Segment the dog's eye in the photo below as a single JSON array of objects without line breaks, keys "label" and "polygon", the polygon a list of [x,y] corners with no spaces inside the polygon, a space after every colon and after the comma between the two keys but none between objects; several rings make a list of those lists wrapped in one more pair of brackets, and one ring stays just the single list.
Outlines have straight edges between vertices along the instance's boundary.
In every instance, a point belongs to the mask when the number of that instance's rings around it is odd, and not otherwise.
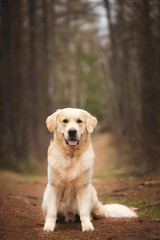
[{"label": "dog's eye", "polygon": [[65,119],[64,118],[63,123],[68,123],[68,121],[69,120]]},{"label": "dog's eye", "polygon": [[82,123],[82,121],[83,120],[79,119],[78,118],[77,123]]}]

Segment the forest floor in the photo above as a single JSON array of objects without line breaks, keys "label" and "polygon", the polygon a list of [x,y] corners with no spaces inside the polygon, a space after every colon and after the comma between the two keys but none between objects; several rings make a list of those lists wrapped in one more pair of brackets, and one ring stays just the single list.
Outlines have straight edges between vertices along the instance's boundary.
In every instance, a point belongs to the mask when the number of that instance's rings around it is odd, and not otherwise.
[{"label": "forest floor", "polygon": [[111,170],[112,165],[111,163],[116,153],[111,140],[111,136],[107,134],[101,134],[96,136],[93,142],[96,155],[95,169],[93,183],[97,190],[99,198],[103,203],[110,203],[115,202],[125,204],[130,207],[134,207],[139,215],[139,217],[135,219],[115,219],[111,218],[105,219],[93,220],[95,231],[82,233],[80,223],[57,223],[55,232],[47,233],[43,231],[44,219],[41,207],[42,197],[47,181],[47,176],[28,176],[7,171],[0,171],[0,240],[13,240],[40,239],[77,240],[87,239],[104,240],[133,240],[137,239],[148,240],[160,240],[160,171],[148,174],[131,175],[123,174],[112,174],[104,174],[107,164]]}]

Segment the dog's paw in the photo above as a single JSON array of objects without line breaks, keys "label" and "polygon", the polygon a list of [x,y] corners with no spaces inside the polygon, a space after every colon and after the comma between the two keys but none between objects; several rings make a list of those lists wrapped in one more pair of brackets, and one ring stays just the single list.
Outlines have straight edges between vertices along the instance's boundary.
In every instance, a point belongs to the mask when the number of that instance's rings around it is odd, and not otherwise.
[{"label": "dog's paw", "polygon": [[50,218],[46,220],[44,228],[44,231],[50,232],[54,231],[55,227],[55,220]]},{"label": "dog's paw", "polygon": [[88,220],[84,220],[81,224],[82,226],[82,230],[83,232],[86,231],[94,231],[94,228],[91,222],[87,219]]}]

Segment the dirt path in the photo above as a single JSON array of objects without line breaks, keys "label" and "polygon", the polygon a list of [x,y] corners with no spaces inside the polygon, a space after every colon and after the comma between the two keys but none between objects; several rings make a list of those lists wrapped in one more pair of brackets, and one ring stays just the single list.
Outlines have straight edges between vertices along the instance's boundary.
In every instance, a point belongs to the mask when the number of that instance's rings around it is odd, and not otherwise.
[{"label": "dirt path", "polygon": [[[105,219],[93,220],[93,224],[95,228],[94,232],[85,233],[81,232],[81,228],[80,223],[69,224],[63,223],[57,223],[56,230],[54,233],[45,233],[43,230],[44,218],[41,209],[41,199],[46,183],[46,178],[29,179],[15,174],[1,172],[1,185],[0,208],[0,239],[3,240],[47,239],[70,240],[92,239],[99,240],[107,239],[124,240],[140,239],[145,240],[160,240],[160,220],[158,219],[150,218],[143,215],[136,219]],[[97,180],[93,181],[98,191],[101,200],[105,202],[105,194],[111,193],[113,189],[118,188],[135,186],[139,182],[146,181],[148,178],[138,179],[132,181],[118,180],[109,180],[105,181]],[[135,196],[144,198],[146,196],[157,201],[159,197],[158,193],[159,189],[157,185],[153,186],[147,186],[140,190],[139,188],[133,189],[131,188],[127,193],[127,197],[130,199]]]},{"label": "dirt path", "polygon": [[[44,219],[41,208],[41,203],[43,194],[47,181],[47,177],[41,177],[31,178],[16,174],[4,171],[0,171],[0,240],[25,240],[44,239],[73,240],[91,239],[96,240],[133,240],[137,239],[148,240],[160,240],[160,218],[154,217],[147,217],[145,211],[141,213],[139,218],[135,219],[105,219],[93,220],[93,224],[95,228],[95,232],[82,233],[80,223],[69,224],[63,223],[57,223],[55,232],[51,233],[46,233],[43,231]],[[97,189],[100,200],[106,203],[106,201],[123,203],[135,207],[146,204],[145,200],[147,199],[147,204],[153,205],[160,202],[160,184],[159,173],[153,173],[155,174],[134,178],[113,178],[105,180],[99,179],[94,179],[93,183]],[[96,174],[103,168],[114,152],[112,147],[106,158],[106,152],[109,147],[110,141],[110,135],[102,135],[94,140],[94,150],[99,155],[95,164],[96,170]],[[123,189],[117,192],[116,191],[117,189]]]},{"label": "dirt path", "polygon": [[108,133],[104,133],[95,137],[92,142],[93,142],[93,146],[95,154],[96,158],[95,156],[94,172],[94,176],[98,175],[98,173],[102,171],[106,166],[110,165],[110,164],[114,158],[116,154],[115,148],[112,145],[112,135]]}]

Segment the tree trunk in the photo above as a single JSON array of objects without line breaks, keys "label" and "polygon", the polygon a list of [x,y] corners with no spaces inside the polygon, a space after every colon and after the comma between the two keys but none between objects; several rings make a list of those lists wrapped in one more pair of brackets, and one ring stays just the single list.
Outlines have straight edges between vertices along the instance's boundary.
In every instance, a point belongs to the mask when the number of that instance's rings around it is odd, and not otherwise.
[{"label": "tree trunk", "polygon": [[153,44],[153,40],[151,30],[150,8],[149,0],[141,1],[140,18],[139,30],[140,42],[140,53],[139,51],[140,56],[141,78],[141,93],[142,115],[142,138],[143,144],[146,154],[148,157],[148,161],[152,160],[154,168],[156,163],[160,160],[160,152],[159,148],[160,144],[160,132],[159,123],[160,117],[159,112],[160,104],[159,84],[156,75],[156,71],[155,67],[156,67],[154,60],[155,60],[156,49],[154,49]]},{"label": "tree trunk", "polygon": [[11,105],[11,61],[10,57],[11,45],[11,39],[10,24],[11,20],[10,13],[11,9],[10,8],[10,1],[8,0],[1,0],[1,24],[2,48],[1,52],[2,56],[2,74],[1,87],[2,85],[1,93],[2,91],[1,100],[1,122],[0,126],[1,138],[1,142],[2,146],[1,153],[5,162],[9,163],[10,161],[13,162],[15,158],[15,155],[13,145],[13,137],[12,139],[13,134],[12,130]]}]

